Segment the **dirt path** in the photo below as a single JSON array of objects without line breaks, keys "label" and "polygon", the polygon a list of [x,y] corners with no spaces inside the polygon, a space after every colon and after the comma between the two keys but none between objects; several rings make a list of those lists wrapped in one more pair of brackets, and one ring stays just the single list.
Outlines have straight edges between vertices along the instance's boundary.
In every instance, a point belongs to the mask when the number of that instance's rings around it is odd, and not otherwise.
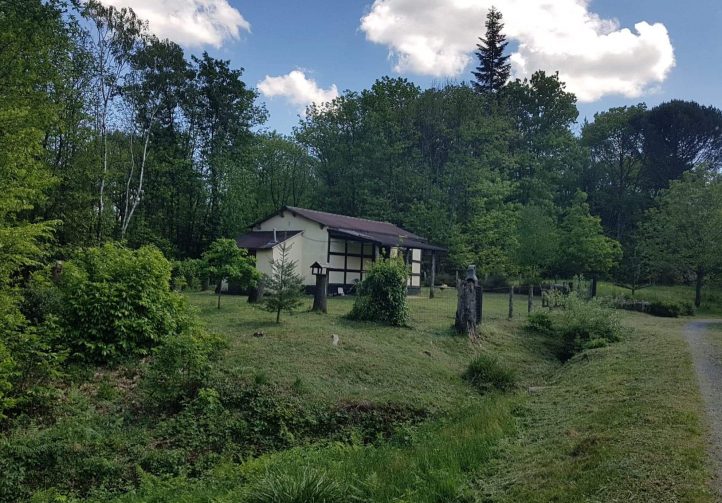
[{"label": "dirt path", "polygon": [[709,448],[715,464],[715,473],[714,486],[722,497],[722,348],[718,346],[708,337],[709,333],[707,329],[710,325],[722,323],[718,320],[698,320],[685,325],[684,334],[690,347],[693,358],[701,392],[704,400],[711,437],[711,442]]}]

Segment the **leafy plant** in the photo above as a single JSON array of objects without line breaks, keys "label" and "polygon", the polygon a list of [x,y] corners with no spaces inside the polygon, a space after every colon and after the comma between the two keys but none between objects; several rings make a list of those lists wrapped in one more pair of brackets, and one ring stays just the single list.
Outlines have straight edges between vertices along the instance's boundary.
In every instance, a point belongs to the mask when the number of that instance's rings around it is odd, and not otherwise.
[{"label": "leafy plant", "polygon": [[408,324],[409,318],[409,313],[406,294],[408,277],[408,269],[401,258],[392,258],[392,259],[376,261],[358,288],[357,295],[352,309],[348,316],[350,319],[380,322],[394,326],[404,326]]},{"label": "leafy plant", "polygon": [[62,274],[55,285],[60,294],[59,311],[53,314],[57,319],[59,336],[56,342],[62,346],[70,348],[74,357],[88,359],[100,362],[108,362],[132,355],[147,355],[152,347],[158,344],[167,336],[181,333],[191,326],[193,318],[184,299],[170,290],[171,265],[155,247],[145,247],[134,251],[115,244],[107,244],[101,247],[82,250],[73,258],[65,263]]},{"label": "leafy plant", "polygon": [[217,307],[220,309],[221,303],[221,289],[223,280],[229,280],[238,281],[243,286],[251,286],[255,284],[258,279],[258,273],[255,267],[255,260],[247,255],[247,251],[238,247],[235,241],[230,239],[218,239],[212,243],[207,251],[203,255],[203,260],[205,264],[205,268],[211,280],[216,283],[216,289],[218,297]]},{"label": "leafy plant", "polygon": [[464,379],[482,392],[494,389],[505,391],[511,389],[515,386],[516,378],[516,374],[513,370],[506,367],[499,362],[498,358],[489,355],[481,354],[471,361],[463,375]]}]

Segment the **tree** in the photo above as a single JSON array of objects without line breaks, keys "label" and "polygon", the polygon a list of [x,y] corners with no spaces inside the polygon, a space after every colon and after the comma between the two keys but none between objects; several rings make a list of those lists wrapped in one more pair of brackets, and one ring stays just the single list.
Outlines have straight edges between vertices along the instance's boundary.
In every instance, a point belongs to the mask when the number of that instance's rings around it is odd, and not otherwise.
[{"label": "tree", "polygon": [[713,107],[702,106],[695,102],[673,100],[651,109],[644,117],[644,148],[645,158],[644,177],[649,191],[653,195],[669,186],[669,181],[679,179],[683,173],[696,167],[704,167],[716,171],[722,169],[722,111]]},{"label": "tree", "polygon": [[617,264],[622,254],[621,246],[617,241],[605,236],[599,217],[590,214],[586,193],[578,191],[571,205],[565,212],[561,225],[561,248],[559,269],[568,274],[592,274],[592,296],[596,296],[596,286],[597,276],[608,272]]},{"label": "tree", "polygon": [[589,149],[591,161],[590,168],[585,177],[585,187],[588,193],[592,210],[601,217],[605,228],[620,242],[624,241],[628,232],[634,228],[650,202],[650,197],[644,193],[642,180],[644,160],[643,153],[644,136],[642,124],[645,116],[646,107],[643,103],[636,106],[615,108],[595,115],[593,123],[585,124],[582,130],[582,144]]},{"label": "tree", "polygon": [[695,170],[684,175],[681,180],[673,182],[668,190],[663,191],[657,199],[657,207],[649,210],[643,227],[644,243],[643,247],[647,261],[655,266],[656,273],[671,272],[684,279],[693,277],[696,283],[695,296],[695,304],[698,308],[701,303],[701,292],[707,277],[722,268],[722,257],[719,252],[722,247],[722,180],[719,175],[710,173],[704,170]]},{"label": "tree", "polygon": [[476,54],[480,64],[473,73],[476,80],[472,82],[474,89],[478,92],[498,92],[509,80],[511,67],[509,63],[510,56],[504,54],[508,43],[502,31],[504,27],[502,21],[503,15],[493,6],[488,12],[485,24],[486,30],[485,38],[480,36]]},{"label": "tree", "polygon": [[216,239],[202,255],[209,278],[215,283],[218,297],[217,308],[220,309],[221,303],[221,289],[223,281],[239,281],[242,288],[254,286],[258,278],[258,273],[255,267],[255,262],[253,258],[248,256],[246,250],[239,248],[234,240],[228,239]]},{"label": "tree", "polygon": [[279,259],[271,260],[271,275],[265,279],[265,292],[262,303],[265,309],[276,314],[276,323],[280,323],[280,317],[282,310],[291,313],[297,309],[302,302],[303,278],[296,272],[297,262],[291,259],[289,254],[293,246],[283,242],[278,247],[280,254]]},{"label": "tree", "polygon": [[552,209],[540,206],[530,205],[522,208],[519,217],[519,224],[517,228],[517,240],[518,244],[515,256],[515,262],[521,274],[527,278],[530,284],[542,278],[544,273],[548,271],[554,264],[559,252],[560,239],[558,226]]}]

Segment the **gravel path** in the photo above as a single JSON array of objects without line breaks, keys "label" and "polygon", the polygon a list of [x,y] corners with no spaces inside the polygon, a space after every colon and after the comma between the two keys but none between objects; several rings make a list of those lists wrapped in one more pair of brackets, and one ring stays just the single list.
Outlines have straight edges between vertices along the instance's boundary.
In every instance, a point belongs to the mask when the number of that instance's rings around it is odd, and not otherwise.
[{"label": "gravel path", "polygon": [[694,362],[700,388],[705,404],[711,436],[709,448],[715,464],[715,473],[714,486],[722,496],[722,353],[722,346],[717,346],[709,339],[707,329],[710,325],[720,323],[720,321],[701,320],[689,323],[685,326],[684,335],[690,347]]}]

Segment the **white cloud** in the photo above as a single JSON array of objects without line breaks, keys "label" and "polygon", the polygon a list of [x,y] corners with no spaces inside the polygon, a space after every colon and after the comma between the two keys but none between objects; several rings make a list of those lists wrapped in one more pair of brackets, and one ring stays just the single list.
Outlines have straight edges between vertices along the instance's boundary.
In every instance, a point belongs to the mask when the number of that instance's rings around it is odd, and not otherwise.
[{"label": "white cloud", "polygon": [[638,22],[632,30],[620,26],[617,20],[604,19],[589,10],[589,0],[375,0],[369,12],[361,19],[361,28],[370,42],[387,45],[396,71],[443,77],[458,77],[472,61],[478,37],[483,34],[485,15],[493,3],[504,15],[505,29],[508,39],[518,42],[518,49],[511,57],[515,77],[529,77],[535,70],[559,71],[561,77],[581,101],[594,101],[608,94],[619,94],[629,97],[637,97],[665,80],[675,63],[674,52],[666,27],[660,23]]},{"label": "white cloud", "polygon": [[199,46],[208,45],[219,47],[229,38],[237,39],[242,31],[250,32],[251,27],[249,22],[234,8],[225,0],[100,0],[103,4],[120,8],[131,8],[142,19],[147,20],[151,31],[162,39],[167,38],[184,46]]},{"label": "white cloud", "polygon": [[273,77],[268,75],[258,84],[258,88],[263,95],[269,98],[280,96],[285,98],[292,104],[298,107],[301,112],[305,111],[305,107],[313,103],[320,104],[331,101],[339,96],[338,90],[335,84],[332,84],[330,88],[326,89],[319,87],[315,80],[308,78],[302,70],[294,70],[285,75]]}]

